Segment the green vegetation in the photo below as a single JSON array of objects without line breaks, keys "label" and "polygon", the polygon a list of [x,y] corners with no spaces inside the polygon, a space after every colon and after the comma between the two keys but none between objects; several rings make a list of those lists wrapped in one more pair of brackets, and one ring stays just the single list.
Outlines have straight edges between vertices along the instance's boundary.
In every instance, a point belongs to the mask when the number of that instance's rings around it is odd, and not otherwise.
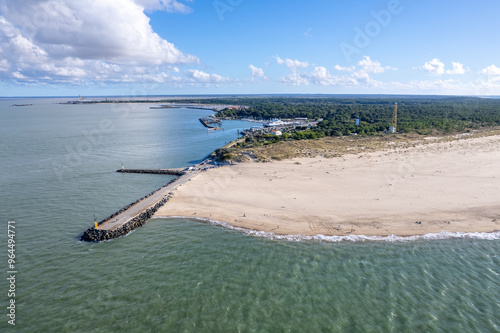
[{"label": "green vegetation", "polygon": [[[398,101],[398,131],[407,133],[414,131],[423,134],[436,130],[446,133],[453,131],[462,131],[468,128],[477,128],[485,126],[500,126],[500,100],[469,97],[441,97],[361,98],[296,98],[276,97],[267,99],[243,99],[231,100],[232,104],[248,105],[247,109],[225,110],[219,116],[224,117],[249,118],[261,119],[305,117],[311,119],[323,119],[314,130],[321,136],[339,136],[354,133],[365,135],[371,135],[385,131],[391,126],[394,104]],[[355,125],[355,118],[360,118],[360,126]]]},{"label": "green vegetation", "polygon": [[[264,135],[259,138],[252,139],[254,144],[272,143],[285,140],[295,140],[320,138],[326,136],[344,136],[352,134],[365,135],[374,135],[386,131],[391,126],[394,104],[398,102],[398,121],[397,130],[401,133],[416,133],[426,135],[437,132],[443,133],[460,132],[470,129],[477,129],[483,127],[492,127],[500,125],[500,99],[491,99],[472,97],[434,96],[383,96],[361,95],[313,96],[266,96],[262,97],[248,96],[230,96],[211,98],[197,98],[197,97],[156,101],[160,103],[187,103],[240,105],[245,107],[238,109],[225,109],[217,115],[222,118],[251,118],[261,120],[269,120],[275,118],[289,119],[298,118],[307,118],[311,120],[320,120],[317,127],[310,129],[305,128],[292,130],[278,138]],[[360,125],[356,127],[355,118],[360,118]]]},{"label": "green vegetation", "polygon": [[235,150],[232,148],[219,148],[217,149],[216,149],[215,153],[217,160],[222,161],[226,161],[233,160],[235,156],[233,152]]},{"label": "green vegetation", "polygon": [[438,142],[445,142],[457,140],[485,137],[495,135],[500,135],[500,127],[494,128],[484,128],[457,135],[456,133],[440,135],[430,140],[426,140],[416,132],[407,134],[363,136],[361,135],[353,136],[335,137],[330,136],[314,140],[283,140],[279,142],[274,141],[275,144],[268,144],[262,143],[261,138],[253,138],[247,137],[243,142],[230,148],[224,152],[225,161],[230,161],[241,162],[251,160],[265,162],[303,157],[314,157],[319,156],[327,158],[338,157],[347,154],[354,154],[371,152],[399,148],[406,148]]},{"label": "green vegetation", "polygon": [[[268,134],[260,134],[246,137],[245,140],[232,148],[218,151],[218,157],[223,160],[231,160],[238,151],[265,146],[283,141],[288,142],[306,139],[317,139],[325,137],[336,137],[356,134],[360,136],[381,135],[388,130],[392,123],[394,104],[398,102],[398,120],[397,129],[399,133],[412,133],[416,135],[446,134],[483,128],[500,126],[500,99],[490,99],[470,97],[422,96],[392,96],[388,97],[358,96],[328,97],[279,97],[230,97],[224,98],[183,100],[184,103],[221,104],[241,105],[246,107],[237,109],[225,109],[217,115],[222,118],[251,118],[259,120],[305,118],[319,121],[316,127],[289,129],[280,136]],[[360,118],[360,124],[356,126],[355,119]]]}]

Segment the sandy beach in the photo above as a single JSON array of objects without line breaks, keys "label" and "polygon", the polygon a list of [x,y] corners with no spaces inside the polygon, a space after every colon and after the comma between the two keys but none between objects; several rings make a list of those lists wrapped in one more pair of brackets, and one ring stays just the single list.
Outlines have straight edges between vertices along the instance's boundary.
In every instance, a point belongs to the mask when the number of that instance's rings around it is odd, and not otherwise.
[{"label": "sandy beach", "polygon": [[471,138],[465,136],[451,141],[427,138],[419,143],[368,153],[350,154],[332,158],[299,158],[268,163],[247,162],[215,169],[202,173],[175,191],[174,197],[156,213],[154,217],[166,217],[179,216],[208,219],[224,222],[234,226],[284,235],[292,234],[311,235],[389,235],[408,236],[442,232],[491,232],[500,230],[500,135]]}]

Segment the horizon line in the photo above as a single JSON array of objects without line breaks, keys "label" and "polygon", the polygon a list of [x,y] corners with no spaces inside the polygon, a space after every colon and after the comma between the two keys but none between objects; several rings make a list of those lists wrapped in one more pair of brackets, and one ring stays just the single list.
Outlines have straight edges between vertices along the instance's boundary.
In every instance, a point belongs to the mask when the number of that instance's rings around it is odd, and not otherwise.
[{"label": "horizon line", "polygon": [[[266,96],[270,97],[277,96],[397,96],[420,97],[474,97],[478,98],[491,97],[500,97],[500,95],[492,95],[448,94],[449,95],[443,94],[370,94],[362,93],[358,94],[352,93],[338,93],[334,94],[322,93],[291,93],[261,94],[257,93],[251,94],[191,94],[159,95],[155,94],[151,95],[92,95],[84,96],[84,98],[120,98],[127,97],[136,98],[141,97],[145,98],[152,97],[228,97],[251,96]],[[81,95],[63,95],[59,96],[0,96],[0,99],[34,98],[79,98]]]}]

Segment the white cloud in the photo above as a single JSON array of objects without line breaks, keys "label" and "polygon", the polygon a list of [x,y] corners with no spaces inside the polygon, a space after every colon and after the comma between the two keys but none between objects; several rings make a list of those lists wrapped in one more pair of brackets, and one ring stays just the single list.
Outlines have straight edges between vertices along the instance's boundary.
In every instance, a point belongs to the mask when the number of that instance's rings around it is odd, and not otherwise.
[{"label": "white cloud", "polygon": [[358,85],[358,82],[354,78],[346,76],[335,76],[331,75],[325,67],[315,67],[315,69],[311,72],[309,76],[309,80],[313,83],[317,85],[332,86],[349,86]]},{"label": "white cloud", "polygon": [[369,73],[363,70],[356,72],[353,73],[352,76],[360,85],[375,87],[379,87],[383,84],[379,81],[375,80],[370,77]]},{"label": "white cloud", "polygon": [[189,82],[198,83],[223,83],[228,82],[231,80],[229,79],[221,76],[217,74],[209,74],[199,70],[189,70],[186,75],[188,79]]},{"label": "white cloud", "polygon": [[417,88],[419,90],[433,90],[440,89],[438,90],[447,89],[456,89],[460,82],[456,80],[450,79],[445,80],[425,81],[423,81],[415,80],[410,82],[410,86],[413,88]]},{"label": "white cloud", "polygon": [[63,2],[58,0],[36,1],[12,1],[0,0],[6,9],[2,11],[5,18],[15,26],[26,27],[27,13],[35,13],[44,18],[38,18],[31,28],[37,31],[31,36],[22,36],[30,38],[33,44],[46,51],[50,57],[77,57],[83,59],[104,60],[124,64],[141,64],[154,65],[197,62],[197,58],[184,54],[154,32],[149,24],[149,18],[144,14],[143,9],[132,0],[123,0],[119,1],[109,0],[67,0]]},{"label": "white cloud", "polygon": [[180,2],[175,0],[135,0],[136,3],[142,6],[149,11],[159,10],[169,12],[173,12],[188,13],[193,12],[191,8]]},{"label": "white cloud", "polygon": [[266,75],[264,73],[263,69],[256,67],[251,64],[249,65],[249,69],[250,69],[252,74],[252,78],[260,78],[267,79]]},{"label": "white cloud", "polygon": [[370,75],[373,74],[379,74],[383,73],[387,70],[397,70],[390,66],[383,66],[379,61],[373,60],[368,56],[363,56],[363,59],[358,62],[357,66],[353,65],[349,67],[343,67],[339,65],[335,65],[334,68],[339,71],[351,72],[350,80],[344,80],[345,83],[350,84],[355,81],[355,84],[367,86],[380,87],[382,83],[371,78]]},{"label": "white cloud", "polygon": [[311,72],[310,76],[313,82],[317,84],[324,85],[329,85],[334,82],[334,77],[330,74],[326,68],[324,67],[318,66],[320,67],[315,67],[313,71]]},{"label": "white cloud", "polygon": [[499,95],[500,93],[500,76],[493,76],[491,77],[490,77],[486,80],[477,80],[476,82],[474,94],[479,96],[492,95]]},{"label": "white cloud", "polygon": [[440,75],[444,73],[445,71],[445,66],[443,62],[436,58],[434,58],[434,59],[425,63],[421,68],[425,70],[432,74],[436,75]]},{"label": "white cloud", "polygon": [[364,56],[362,60],[358,62],[358,66],[360,66],[362,71],[368,73],[376,73],[374,74],[382,73],[387,69],[392,69],[390,66],[382,67],[381,63],[377,61],[372,61],[369,56]]},{"label": "white cloud", "polygon": [[492,75],[500,75],[500,68],[494,65],[490,65],[480,71],[481,74]]},{"label": "white cloud", "polygon": [[[343,67],[338,65],[334,66],[334,70],[341,71],[350,72],[350,75],[339,76],[333,75],[324,66],[317,66],[310,72],[297,72],[296,66],[291,59],[289,67],[292,73],[282,78],[280,82],[287,84],[296,86],[314,84],[314,85],[329,86],[358,86],[379,87],[383,86],[383,83],[375,80],[370,77],[370,74],[377,74],[385,72],[385,70],[394,68],[387,66],[382,66],[380,62],[371,60],[367,55],[357,64],[359,68],[355,66]],[[281,64],[286,64],[286,60],[277,57],[278,63]],[[303,64],[309,64],[306,62],[300,62]]]},{"label": "white cloud", "polygon": [[297,73],[299,68],[307,68],[310,63],[297,60],[293,60],[288,58],[287,59],[283,59],[278,56],[275,56],[277,63],[281,65],[285,65],[291,72],[291,74],[281,78],[281,82],[290,85],[296,86],[309,85],[308,75],[305,73]]},{"label": "white cloud", "polygon": [[452,70],[445,70],[445,64],[437,58],[435,58],[430,61],[426,62],[423,66],[418,68],[413,69],[421,69],[426,71],[434,75],[441,75],[445,73],[451,75],[459,75],[464,74],[468,71],[464,67],[464,65],[459,62],[452,62]]},{"label": "white cloud", "polygon": [[434,95],[439,94],[450,95],[448,94],[457,95],[488,95],[488,93],[484,87],[485,82],[465,82],[455,79],[439,79],[437,80],[412,80],[407,83],[397,82],[392,82],[389,87],[405,92],[429,93]]},{"label": "white cloud", "polygon": [[10,66],[9,62],[5,59],[1,59],[0,62],[0,71],[7,71],[10,67]]},{"label": "white cloud", "polygon": [[284,65],[293,71],[298,69],[299,68],[306,68],[310,65],[309,64],[308,62],[304,62],[297,60],[288,59],[283,59],[278,56],[276,56],[277,63],[281,65]]},{"label": "white cloud", "polygon": [[344,71],[351,72],[355,70],[355,66],[345,67],[343,67],[339,65],[335,65],[334,68],[335,70],[340,71]]},{"label": "white cloud", "polygon": [[281,77],[281,82],[290,85],[294,86],[298,86],[309,85],[309,82],[307,78],[302,75],[295,72],[294,72],[290,74],[282,78]]},{"label": "white cloud", "polygon": [[454,75],[461,74],[465,74],[466,70],[464,69],[464,65],[458,62],[452,62],[453,69],[451,70],[447,70],[446,73],[449,74]]},{"label": "white cloud", "polygon": [[91,81],[130,82],[140,82],[157,76],[140,74],[146,67],[160,74],[175,70],[177,64],[196,64],[200,62],[197,57],[183,53],[172,44],[155,33],[149,23],[149,18],[144,13],[144,9],[188,12],[179,2],[171,0],[156,1],[140,0],[85,0],[28,0],[18,1],[0,0],[0,76],[11,77],[16,75],[10,72],[8,76],[1,74],[14,67],[27,80],[58,80],[79,84]]},{"label": "white cloud", "polygon": [[12,75],[14,78],[19,79],[26,79],[26,78],[23,74],[18,71],[14,72],[13,71]]}]

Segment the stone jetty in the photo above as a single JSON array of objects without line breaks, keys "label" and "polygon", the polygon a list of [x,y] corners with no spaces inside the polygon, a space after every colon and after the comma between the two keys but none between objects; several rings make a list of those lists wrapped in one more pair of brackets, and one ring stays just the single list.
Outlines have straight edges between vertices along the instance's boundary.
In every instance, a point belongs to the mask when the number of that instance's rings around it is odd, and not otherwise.
[{"label": "stone jetty", "polygon": [[181,168],[177,168],[179,169],[120,169],[115,172],[125,173],[129,173],[148,174],[159,174],[172,175],[181,176],[185,174],[185,169]]},{"label": "stone jetty", "polygon": [[[170,196],[160,200],[157,204],[127,222],[121,226],[113,230],[102,230],[98,228],[90,228],[82,234],[81,239],[82,241],[95,242],[99,242],[116,238],[126,235],[135,229],[145,224],[147,220],[151,218],[157,210],[165,204],[170,198]],[[101,224],[106,221],[101,221]]]},{"label": "stone jetty", "polygon": [[178,177],[159,189],[130,204],[103,220],[99,222],[97,228],[92,227],[85,231],[80,237],[81,241],[95,242],[99,242],[116,238],[127,234],[133,230],[145,224],[145,222],[153,216],[156,211],[166,203],[172,196],[174,191],[199,173],[200,169],[186,171],[179,169],[165,169],[153,170],[131,169],[121,169],[116,172],[158,174],[177,175]]}]

